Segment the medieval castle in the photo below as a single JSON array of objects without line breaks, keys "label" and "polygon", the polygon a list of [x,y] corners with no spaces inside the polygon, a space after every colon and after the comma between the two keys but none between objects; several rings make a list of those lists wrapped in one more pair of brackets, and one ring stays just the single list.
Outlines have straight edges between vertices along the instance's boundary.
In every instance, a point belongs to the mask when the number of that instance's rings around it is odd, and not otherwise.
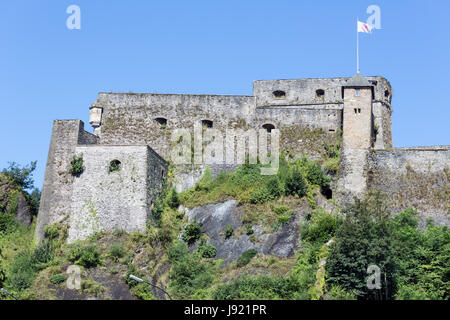
[{"label": "medieval castle", "polygon": [[[193,128],[197,123],[224,132],[228,129],[264,129],[268,131],[279,128],[281,150],[292,156],[305,155],[313,159],[322,153],[326,140],[342,139],[339,170],[332,186],[333,198],[347,200],[354,196],[361,196],[370,189],[378,189],[388,193],[396,210],[412,206],[418,209],[423,217],[433,217],[436,223],[449,225],[449,205],[450,148],[446,146],[409,148],[393,148],[391,122],[392,87],[384,77],[365,77],[359,74],[351,78],[272,80],[254,81],[253,95],[247,96],[163,94],[101,93],[90,108],[90,123],[94,130],[93,134],[86,131],[81,120],[54,120],[36,232],[38,239],[43,238],[45,225],[66,221],[69,225],[69,242],[85,238],[96,231],[122,229],[129,232],[144,231],[150,208],[166,178],[173,142],[169,133],[176,128]],[[179,191],[192,187],[204,172],[206,165],[195,164],[175,169],[175,183]],[[83,155],[84,172],[78,176],[68,174],[73,155]],[[232,168],[228,165],[219,163],[209,166],[214,174]],[[114,172],[108,170],[112,164],[121,169]]]}]

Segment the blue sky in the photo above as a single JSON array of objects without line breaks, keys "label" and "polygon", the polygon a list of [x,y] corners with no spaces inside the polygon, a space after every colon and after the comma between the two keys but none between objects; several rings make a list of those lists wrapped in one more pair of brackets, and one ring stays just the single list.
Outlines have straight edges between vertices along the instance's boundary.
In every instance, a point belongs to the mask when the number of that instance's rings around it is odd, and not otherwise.
[{"label": "blue sky", "polygon": [[[381,8],[381,28],[370,35],[360,34],[361,72],[365,75],[382,75],[393,85],[393,138],[395,147],[450,144],[449,122],[450,62],[449,22],[450,1],[379,1],[299,1],[243,1],[169,1],[51,0],[29,1],[3,1],[0,5],[0,109],[1,113],[0,138],[0,168],[6,167],[9,160],[24,164],[38,159],[38,167],[35,175],[36,185],[41,189],[50,139],[53,119],[83,119],[89,132],[88,108],[100,91],[180,93],[233,94],[251,95],[253,80],[351,76],[355,74],[356,17],[363,21],[367,20],[366,8],[373,3]],[[81,30],[66,29],[67,7],[73,3],[81,8]]]}]

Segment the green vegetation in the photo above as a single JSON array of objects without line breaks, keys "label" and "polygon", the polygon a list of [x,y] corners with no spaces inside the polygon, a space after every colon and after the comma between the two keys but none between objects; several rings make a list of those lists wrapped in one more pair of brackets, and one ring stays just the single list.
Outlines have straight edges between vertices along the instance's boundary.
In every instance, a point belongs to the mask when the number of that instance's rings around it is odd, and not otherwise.
[{"label": "green vegetation", "polygon": [[[450,268],[450,233],[447,227],[435,227],[430,224],[426,230],[418,229],[417,213],[413,210],[409,209],[392,218],[385,207],[385,199],[378,193],[374,193],[363,201],[358,201],[346,210],[346,215],[341,226],[336,233],[336,241],[333,245],[327,266],[329,284],[341,286],[345,290],[354,292],[361,299],[449,299],[449,283],[448,272]],[[368,290],[365,284],[367,267],[372,264],[377,265],[381,271],[381,290]]]},{"label": "green vegetation", "polygon": [[207,288],[212,284],[216,270],[216,265],[212,262],[200,260],[202,259],[199,253],[189,254],[186,244],[183,242],[178,242],[168,249],[168,257],[172,265],[170,273],[170,287],[172,292],[176,298],[183,299],[191,298],[198,294],[202,289]]},{"label": "green vegetation", "polygon": [[244,164],[238,168],[235,172],[229,173],[222,173],[216,179],[212,179],[209,171],[205,173],[204,177],[191,189],[184,192],[180,195],[180,202],[186,206],[192,207],[225,200],[230,199],[236,199],[242,204],[250,203],[255,204],[260,204],[275,200],[284,196],[296,196],[300,198],[306,196],[309,189],[316,185],[320,187],[329,187],[330,179],[323,171],[318,163],[309,161],[305,157],[289,164],[282,155],[280,158],[280,166],[277,174],[272,176],[262,176],[260,170],[262,166],[259,164]]},{"label": "green vegetation", "polygon": [[30,287],[38,271],[42,270],[46,267],[48,262],[52,260],[54,255],[52,246],[49,241],[45,241],[35,249],[31,251],[24,251],[18,254],[14,259],[8,270],[6,278],[6,286],[16,291],[19,291]]},{"label": "green vegetation", "polygon": [[120,243],[116,243],[112,244],[109,252],[110,256],[114,261],[118,261],[121,258],[125,256],[126,252],[126,251],[122,244]]},{"label": "green vegetation", "polygon": [[180,202],[178,194],[174,187],[172,188],[169,193],[167,199],[167,203],[169,207],[173,209],[177,209],[180,204]]},{"label": "green vegetation", "polygon": [[224,230],[225,237],[226,239],[230,238],[233,234],[234,233],[234,229],[233,226],[229,225],[225,227],[225,232]]},{"label": "green vegetation", "polygon": [[214,293],[212,298],[222,300],[230,300],[243,299],[247,300],[258,299],[294,299],[298,297],[298,292],[301,292],[301,285],[294,277],[280,277],[261,276],[257,277],[253,276],[245,276],[239,278],[228,284],[220,285]]},{"label": "green vegetation", "polygon": [[254,256],[255,256],[259,253],[256,250],[252,249],[245,251],[237,261],[237,267],[242,267],[248,264]]},{"label": "green vegetation", "polygon": [[[109,173],[120,171],[121,167],[120,165],[121,165],[120,161],[116,160],[112,160],[110,163],[109,168]],[[82,167],[82,164],[81,165]]]},{"label": "green vegetation", "polygon": [[[326,153],[326,157],[325,161],[324,166],[329,173],[335,174],[338,172],[339,168],[340,157],[341,149],[341,137],[340,136],[340,140],[336,143],[326,143],[324,144],[324,148]],[[342,135],[342,133],[340,130],[340,135]]]},{"label": "green vegetation", "polygon": [[100,257],[101,255],[98,249],[93,245],[82,246],[77,243],[75,243],[72,247],[68,253],[67,258],[70,261],[78,265],[88,268],[96,267],[100,262]]},{"label": "green vegetation", "polygon": [[72,160],[71,162],[71,166],[68,172],[74,176],[78,176],[81,175],[84,170],[84,166],[83,165],[84,163],[83,158],[83,154],[78,154],[80,155],[74,155]]},{"label": "green vegetation", "polygon": [[[305,158],[290,162],[281,157],[279,174],[272,176],[260,176],[260,164],[253,165],[245,164],[232,173],[222,174],[213,179],[209,168],[195,187],[180,194],[167,186],[155,202],[146,232],[128,234],[122,230],[94,234],[87,240],[66,244],[67,228],[63,222],[45,227],[45,241],[40,244],[34,242],[34,225],[26,228],[15,221],[16,195],[24,190],[18,187],[7,194],[7,201],[0,202],[0,285],[22,299],[57,298],[51,289],[65,290],[67,265],[76,264],[82,267],[82,287],[77,293],[87,296],[108,297],[108,290],[96,274],[110,281],[123,281],[128,285],[132,294],[139,299],[150,300],[158,298],[151,286],[129,279],[131,274],[150,281],[167,290],[174,299],[333,299],[340,300],[363,299],[449,299],[450,235],[448,228],[433,226],[431,222],[420,230],[417,213],[410,208],[395,216],[386,208],[386,199],[379,193],[370,194],[367,198],[348,206],[338,215],[329,213],[316,202],[319,189],[329,187],[330,179],[324,172],[318,162],[309,161]],[[291,258],[281,258],[260,254],[255,250],[248,250],[234,263],[223,265],[217,254],[223,249],[210,244],[222,239],[211,239],[197,223],[189,221],[177,207],[181,205],[190,207],[202,204],[219,202],[236,198],[243,208],[242,227],[223,226],[220,236],[237,238],[247,234],[256,245],[260,232],[268,234],[295,219],[300,219],[300,244]],[[381,271],[381,289],[369,290],[366,285],[368,265],[377,265]],[[330,158],[339,156],[339,147],[330,147]]]},{"label": "green vegetation", "polygon": [[6,176],[8,180],[21,189],[25,190],[33,188],[34,181],[32,177],[33,172],[35,169],[38,161],[33,161],[28,166],[20,167],[16,162],[10,162],[8,168],[3,169],[1,172],[4,176]]},{"label": "green vegetation", "polygon": [[64,274],[56,274],[50,277],[50,282],[53,284],[59,284],[64,282],[68,279],[67,278]]},{"label": "green vegetation", "polygon": [[202,234],[200,226],[196,223],[194,222],[192,223],[187,225],[184,230],[182,237],[182,238],[186,243],[191,244],[200,239],[201,234]]},{"label": "green vegetation", "polygon": [[197,250],[201,257],[206,258],[214,258],[216,255],[217,250],[216,249],[213,245],[209,244],[202,240]]}]

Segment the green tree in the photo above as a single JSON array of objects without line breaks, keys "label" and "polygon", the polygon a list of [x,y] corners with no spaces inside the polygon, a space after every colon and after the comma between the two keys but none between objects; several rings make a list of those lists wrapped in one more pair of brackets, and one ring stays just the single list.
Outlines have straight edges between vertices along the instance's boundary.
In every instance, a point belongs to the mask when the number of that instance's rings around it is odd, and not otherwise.
[{"label": "green tree", "polygon": [[32,161],[28,166],[20,167],[17,163],[13,162],[9,162],[8,168],[2,169],[2,173],[7,176],[9,180],[18,186],[25,190],[33,188],[34,181],[32,176],[35,169],[36,169],[37,161]]},{"label": "green tree", "polygon": [[[395,290],[395,280],[393,275],[395,268],[395,253],[392,240],[392,224],[389,218],[389,213],[386,208],[384,197],[379,192],[370,195],[362,201],[355,199],[355,203],[346,209],[344,221],[336,233],[335,242],[332,246],[331,253],[327,261],[326,267],[328,272],[328,285],[340,286],[349,292],[355,292],[358,298],[383,300],[391,299]],[[367,270],[370,265],[377,265],[381,271],[381,289],[368,289],[367,284],[368,275]]]}]

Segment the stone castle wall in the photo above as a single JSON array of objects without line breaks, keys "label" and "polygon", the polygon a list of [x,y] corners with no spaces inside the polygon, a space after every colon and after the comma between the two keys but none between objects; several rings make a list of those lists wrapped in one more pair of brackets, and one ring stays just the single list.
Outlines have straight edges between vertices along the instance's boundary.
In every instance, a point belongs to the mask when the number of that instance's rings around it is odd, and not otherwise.
[{"label": "stone castle wall", "polygon": [[[110,231],[121,229],[127,232],[145,231],[147,218],[150,213],[151,205],[155,200],[163,184],[167,171],[167,164],[147,146],[111,146],[92,145],[88,146],[78,146],[75,151],[78,154],[83,154],[85,170],[80,176],[75,178],[73,182],[73,191],[71,197],[71,204],[68,243],[78,239],[83,239],[94,233],[103,230]],[[120,171],[109,172],[110,162],[115,160],[120,161]]]},{"label": "stone castle wall", "polygon": [[39,240],[43,238],[46,225],[62,221],[69,216],[70,212],[73,177],[69,174],[70,164],[76,148],[79,143],[96,143],[98,138],[84,130],[84,123],[80,120],[55,120],[53,126],[43,185],[38,218],[36,229],[36,236]]},{"label": "stone castle wall", "polygon": [[391,150],[378,150],[370,152],[368,159],[367,177],[369,188],[383,191],[390,197],[392,209],[399,211],[409,207],[415,207],[420,213],[423,218],[429,217],[434,219],[436,223],[450,226],[450,147],[444,147],[404,148],[399,148]]}]

